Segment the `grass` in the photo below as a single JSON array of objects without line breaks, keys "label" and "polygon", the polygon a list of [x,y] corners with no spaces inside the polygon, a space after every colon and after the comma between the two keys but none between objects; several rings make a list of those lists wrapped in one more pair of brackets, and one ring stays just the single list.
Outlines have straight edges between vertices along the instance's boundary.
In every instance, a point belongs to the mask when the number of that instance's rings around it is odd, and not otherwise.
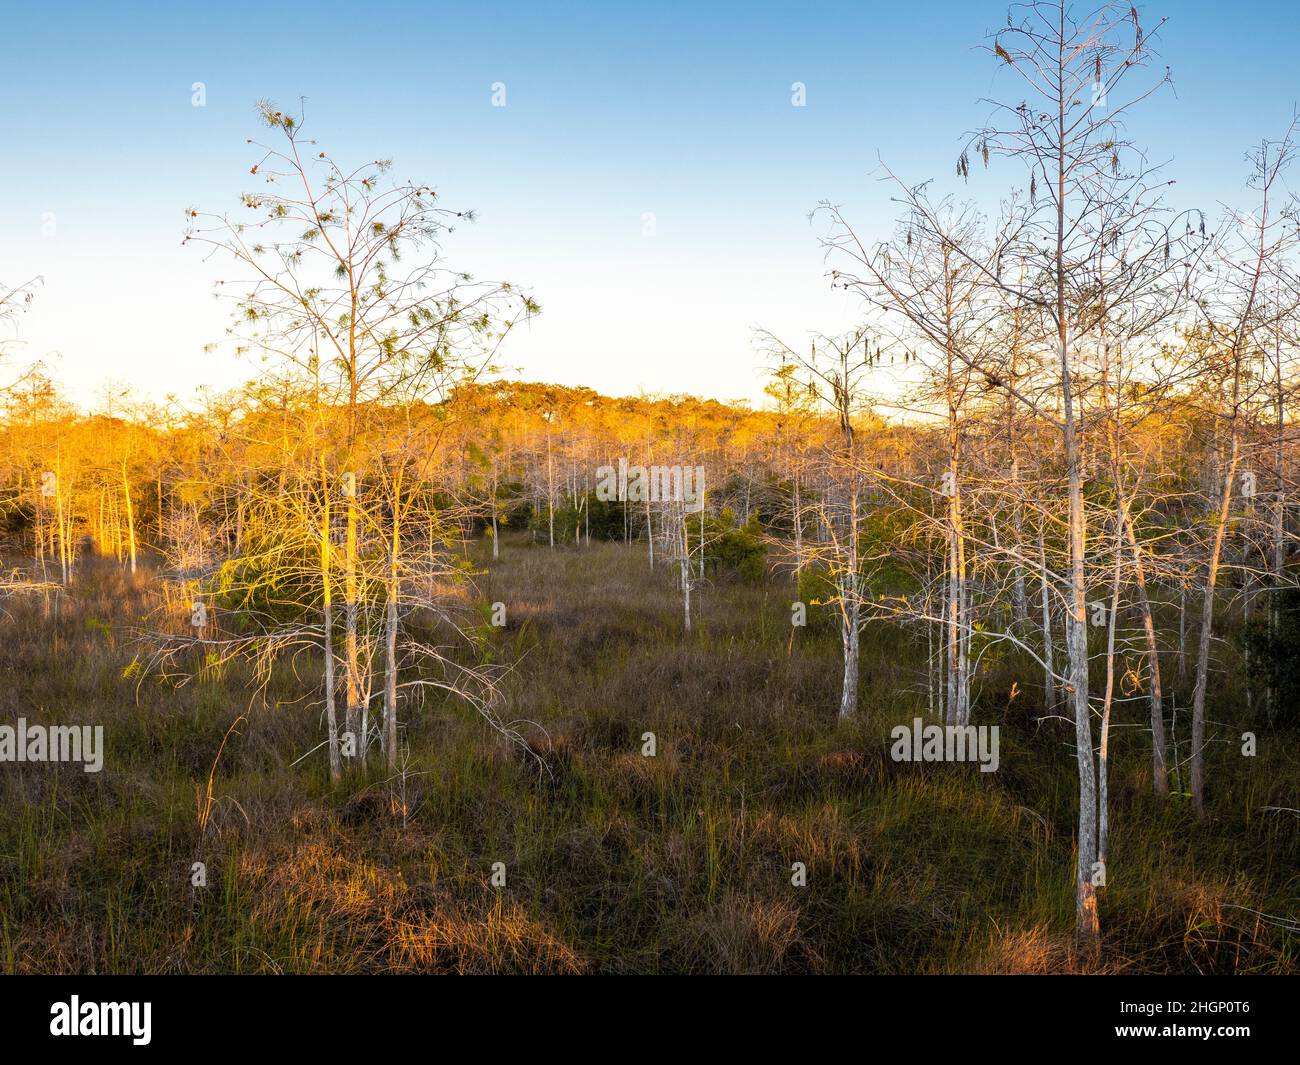
[{"label": "grass", "polygon": [[[839,638],[819,623],[791,635],[789,582],[712,583],[695,599],[695,630],[683,636],[672,574],[649,571],[643,548],[609,544],[554,550],[510,542],[478,582],[481,599],[507,603],[508,625],[489,636],[509,675],[510,716],[530,720],[531,755],[501,741],[470,708],[434,701],[403,708],[406,774],[392,781],[375,765],[331,789],[321,752],[294,762],[322,741],[314,664],[303,659],[277,669],[262,699],[237,667],[178,688],[134,675],[130,633],[156,602],[157,586],[107,563],[86,563],[55,617],[39,600],[11,601],[0,644],[0,719],[105,725],[105,771],[86,775],[77,765],[0,765],[0,969],[21,972],[1069,972],[1082,967],[1072,952],[1075,771],[1065,732],[1032,705],[1033,671],[1005,658],[981,676],[976,721],[1002,725],[1001,769],[892,762],[887,731],[921,711],[917,649],[898,629],[875,623],[866,631],[859,719],[838,723]],[[1295,973],[1300,939],[1284,925],[1300,917],[1300,817],[1262,808],[1299,806],[1296,735],[1261,733],[1258,757],[1241,758],[1224,724],[1209,759],[1211,819],[1198,825],[1183,799],[1152,799],[1144,732],[1119,729],[1113,754],[1112,853],[1102,905],[1104,972]],[[1238,711],[1226,675],[1208,716],[1222,723]],[[212,773],[214,805],[205,830],[197,817]],[[191,888],[193,862],[206,864],[207,888]],[[807,887],[791,885],[794,862],[806,864]],[[241,714],[242,721],[212,770],[223,736]],[[643,733],[655,733],[657,755],[642,757]],[[504,863],[506,886],[490,884],[494,862]]]}]

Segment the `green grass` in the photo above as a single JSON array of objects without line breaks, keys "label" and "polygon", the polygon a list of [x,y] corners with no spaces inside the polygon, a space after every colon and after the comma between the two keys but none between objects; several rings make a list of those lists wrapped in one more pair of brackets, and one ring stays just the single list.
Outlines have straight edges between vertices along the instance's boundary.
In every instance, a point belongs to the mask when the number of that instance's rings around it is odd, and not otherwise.
[{"label": "green grass", "polygon": [[[984,775],[971,765],[896,764],[888,757],[888,730],[923,710],[919,651],[900,630],[875,622],[866,632],[859,719],[837,724],[839,658],[836,632],[818,623],[789,637],[790,583],[711,583],[695,598],[695,630],[683,636],[672,574],[650,573],[642,546],[547,549],[510,542],[478,584],[481,599],[507,603],[509,625],[489,637],[509,673],[510,717],[530,720],[531,754],[505,744],[470,708],[432,700],[401,711],[409,760],[403,780],[389,780],[377,765],[331,789],[321,752],[291,764],[322,741],[313,662],[284,663],[261,698],[239,668],[179,687],[125,675],[136,651],[129,638],[157,595],[146,576],[132,582],[106,563],[88,565],[55,620],[35,601],[11,602],[0,645],[0,719],[105,725],[105,771],[46,765],[0,765],[0,967],[7,972],[1028,972],[1073,970],[1073,828],[1078,787],[1064,729],[1039,719],[1034,671],[1006,658],[980,679],[976,722],[1002,725],[1001,769]],[[1151,798],[1145,733],[1118,729],[1113,757],[1112,852],[1102,902],[1103,972],[1297,972],[1298,937],[1276,922],[1300,919],[1300,817],[1263,808],[1300,806],[1296,735],[1261,733],[1258,757],[1240,758],[1228,724],[1239,711],[1226,673],[1209,716],[1220,724],[1208,764],[1211,818],[1198,825],[1184,800]],[[200,833],[195,806],[227,728],[248,714],[215,769],[213,818]],[[207,889],[190,888],[192,862],[207,863]],[[791,886],[791,863],[806,863],[808,886]],[[657,734],[657,757],[641,757],[643,732]],[[492,863],[506,863],[506,887],[489,885]],[[1120,719],[1137,724],[1144,704],[1130,703]]]}]

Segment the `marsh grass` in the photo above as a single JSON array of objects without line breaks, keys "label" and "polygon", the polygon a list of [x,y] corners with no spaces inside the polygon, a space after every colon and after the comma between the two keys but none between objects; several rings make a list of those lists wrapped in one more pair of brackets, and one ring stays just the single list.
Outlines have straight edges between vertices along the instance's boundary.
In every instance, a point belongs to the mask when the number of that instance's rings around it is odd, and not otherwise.
[{"label": "marsh grass", "polygon": [[[1072,951],[1074,771],[1067,733],[1038,709],[1032,670],[1005,658],[980,677],[976,722],[1002,724],[1001,769],[982,775],[974,765],[894,764],[887,731],[924,709],[920,649],[900,630],[874,623],[865,636],[859,720],[837,724],[838,636],[818,620],[791,636],[789,580],[709,583],[696,598],[694,631],[683,637],[671,573],[650,574],[642,548],[611,544],[553,550],[511,541],[478,582],[481,599],[507,603],[507,626],[487,634],[493,659],[508,666],[509,716],[527,721],[528,752],[503,742],[471,709],[435,699],[403,708],[404,771],[392,780],[375,765],[330,789],[322,751],[293,764],[322,740],[313,662],[284,663],[261,694],[237,666],[178,688],[138,672],[130,636],[157,597],[148,575],[130,578],[109,563],[86,563],[55,617],[37,600],[10,601],[0,643],[0,719],[105,725],[105,771],[86,775],[77,765],[0,765],[0,966],[7,972],[1065,972],[1079,968]],[[1225,724],[1207,763],[1213,817],[1199,826],[1182,798],[1159,803],[1148,795],[1146,735],[1137,727],[1117,731],[1113,768],[1113,846],[1102,911],[1107,972],[1297,972],[1297,936],[1278,922],[1300,918],[1300,817],[1264,807],[1299,807],[1295,734],[1261,733],[1258,757],[1241,758]],[[1238,709],[1230,672],[1220,675],[1210,718],[1227,723]],[[197,817],[211,773],[214,798],[205,830]],[[207,888],[190,887],[192,862],[206,863]],[[807,865],[807,887],[791,886],[793,862]],[[506,887],[489,885],[492,863],[505,863]],[[641,756],[643,733],[656,733],[656,757]],[[241,714],[241,722],[213,768],[223,737]]]}]

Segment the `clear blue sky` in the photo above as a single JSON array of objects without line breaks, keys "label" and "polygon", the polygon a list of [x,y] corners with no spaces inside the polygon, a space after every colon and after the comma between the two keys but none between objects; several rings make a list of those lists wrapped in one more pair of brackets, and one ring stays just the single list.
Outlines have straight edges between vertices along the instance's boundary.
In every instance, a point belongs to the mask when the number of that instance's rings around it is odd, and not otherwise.
[{"label": "clear blue sky", "polygon": [[[545,312],[506,353],[525,378],[587,384],[606,392],[687,391],[724,398],[760,396],[753,328],[766,327],[792,340],[852,324],[856,307],[829,288],[809,211],[823,198],[842,203],[868,233],[883,233],[893,212],[874,174],[878,152],[900,175],[961,191],[952,167],[963,134],[984,119],[981,97],[1013,92],[978,46],[1006,17],[999,0],[927,0],[923,2],[494,3],[90,3],[10,6],[0,38],[0,280],[43,274],[45,283],[21,327],[20,359],[49,358],[74,399],[92,403],[103,382],[129,382],[147,394],[192,397],[198,385],[228,386],[250,375],[250,366],[202,350],[226,325],[210,289],[221,268],[180,247],[184,207],[226,210],[249,184],[255,101],[266,96],[287,109],[306,96],[310,133],[343,160],[390,156],[397,175],[435,185],[447,206],[476,208],[481,220],[453,237],[448,258],[481,276],[510,279],[531,288]],[[1145,22],[1170,17],[1160,48],[1177,88],[1139,112],[1130,133],[1170,166],[1179,205],[1215,207],[1242,194],[1245,149],[1284,127],[1299,92],[1300,4],[1278,0],[1168,0],[1143,6]],[[807,106],[791,107],[791,84],[806,83]],[[492,83],[506,85],[507,107],[491,107]],[[190,104],[195,81],[206,85],[206,107]],[[645,213],[654,214],[654,236],[642,235]],[[1020,177],[1005,163],[998,187]]]}]

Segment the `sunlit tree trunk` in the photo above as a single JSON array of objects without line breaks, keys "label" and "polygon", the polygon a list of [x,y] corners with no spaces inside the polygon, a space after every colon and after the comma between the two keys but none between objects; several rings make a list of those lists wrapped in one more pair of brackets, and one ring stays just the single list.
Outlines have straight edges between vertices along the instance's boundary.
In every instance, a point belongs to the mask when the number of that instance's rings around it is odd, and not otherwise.
[{"label": "sunlit tree trunk", "polygon": [[123,486],[127,523],[130,573],[135,574],[137,561],[137,548],[134,517],[130,483],[125,460],[122,465]]},{"label": "sunlit tree trunk", "polygon": [[399,565],[401,546],[401,527],[403,474],[400,468],[394,473],[393,486],[392,523],[387,588],[385,643],[384,746],[388,770],[395,771],[397,755],[397,683],[398,679],[397,646],[400,584]]},{"label": "sunlit tree trunk", "polygon": [[1205,703],[1213,628],[1214,604],[1221,556],[1231,503],[1233,481],[1238,463],[1240,442],[1234,413],[1228,462],[1223,474],[1223,484],[1202,592],[1201,626],[1199,635],[1195,684],[1193,695],[1191,732],[1190,779],[1193,807],[1198,819],[1205,816],[1204,789]]},{"label": "sunlit tree trunk", "polygon": [[1148,592],[1143,558],[1134,530],[1131,515],[1126,515],[1125,523],[1129,546],[1133,558],[1139,609],[1141,613],[1149,667],[1149,697],[1152,746],[1153,790],[1157,795],[1168,795],[1167,742],[1164,725],[1162,680],[1156,629]]},{"label": "sunlit tree trunk", "polygon": [[322,635],[323,678],[328,736],[329,770],[332,783],[338,783],[341,778],[341,768],[335,694],[335,666],[333,644],[332,565],[331,553],[332,523],[331,494],[333,489],[323,456],[320,460],[321,486],[321,511],[319,531],[319,562],[322,591]]}]

